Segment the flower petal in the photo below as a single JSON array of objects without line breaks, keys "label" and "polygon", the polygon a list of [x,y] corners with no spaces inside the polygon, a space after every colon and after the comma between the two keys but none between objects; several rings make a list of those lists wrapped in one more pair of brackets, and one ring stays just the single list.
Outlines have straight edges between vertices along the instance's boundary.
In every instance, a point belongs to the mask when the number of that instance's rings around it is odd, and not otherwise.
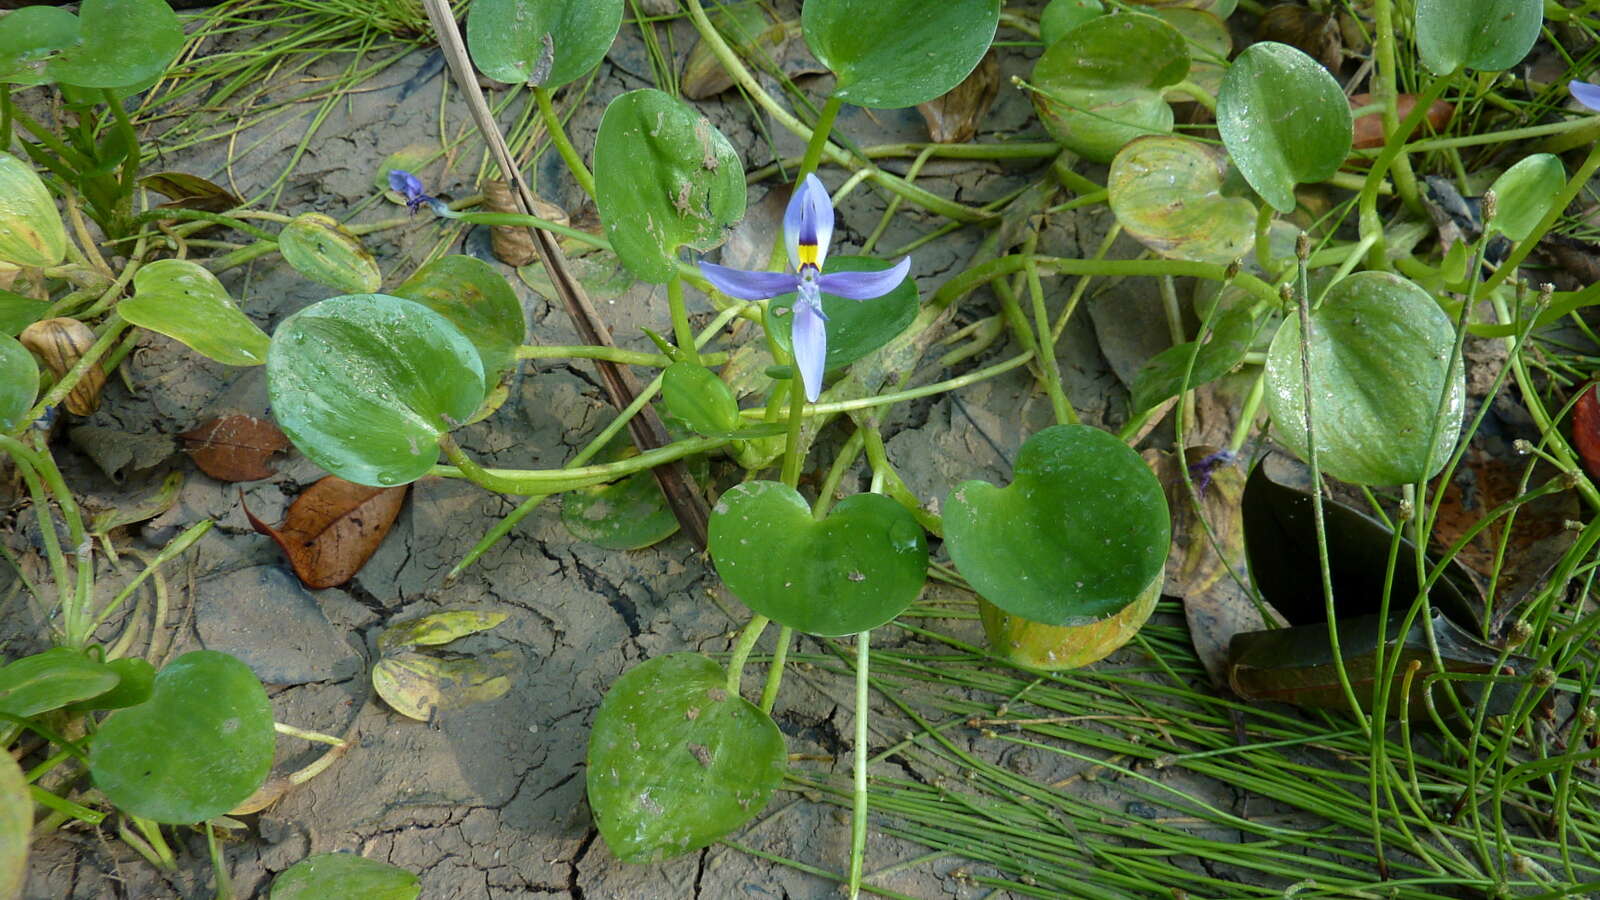
[{"label": "flower petal", "polygon": [[888,269],[874,272],[837,272],[820,275],[818,285],[822,292],[843,298],[859,301],[879,297],[891,291],[905,279],[909,271],[910,262],[908,255]]},{"label": "flower petal", "polygon": [[[784,239],[792,267],[798,272],[803,264],[813,263],[820,269],[826,255],[834,225],[834,213],[827,189],[814,174],[810,174],[795,189],[784,216]],[[810,252],[802,253],[801,245],[814,249],[814,255]]]},{"label": "flower petal", "polygon": [[703,275],[719,290],[732,297],[747,300],[763,300],[797,290],[798,278],[791,273],[757,272],[735,269],[701,261],[699,267]]},{"label": "flower petal", "polygon": [[1574,98],[1591,110],[1600,111],[1600,85],[1574,80],[1569,83],[1569,90]]},{"label": "flower petal", "polygon": [[391,169],[388,174],[388,181],[390,188],[400,194],[408,201],[423,195],[423,187],[419,179],[407,170]]},{"label": "flower petal", "polygon": [[826,339],[825,320],[820,311],[814,305],[802,301],[795,304],[791,335],[792,345],[796,367],[800,373],[808,402],[815,402],[820,394],[826,358]]}]

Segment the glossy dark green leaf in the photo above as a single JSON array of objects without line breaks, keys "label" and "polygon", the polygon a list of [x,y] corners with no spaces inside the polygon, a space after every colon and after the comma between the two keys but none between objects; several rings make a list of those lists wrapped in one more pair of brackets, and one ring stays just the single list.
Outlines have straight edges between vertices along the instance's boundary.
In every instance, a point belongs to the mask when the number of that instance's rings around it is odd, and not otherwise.
[{"label": "glossy dark green leaf", "polygon": [[34,814],[34,805],[21,769],[9,753],[0,754],[0,799],[0,898],[11,900],[21,897],[27,874],[27,860]]},{"label": "glossy dark green leaf", "polygon": [[103,694],[118,686],[118,673],[103,663],[90,659],[80,652],[67,648],[56,648],[17,660],[0,669],[0,712],[23,718],[27,718]]},{"label": "glossy dark green leaf", "polygon": [[26,6],[8,13],[5,28],[0,30],[0,83],[27,85],[47,84],[54,80],[49,70],[49,61],[56,53],[70,45],[78,37],[79,23],[77,16],[67,10],[52,6]]},{"label": "glossy dark green leaf", "polygon": [[469,418],[483,401],[485,390],[481,359],[471,342],[443,316],[413,301],[380,294],[357,294],[328,299],[296,313],[277,327],[268,355],[267,378],[273,413],[283,431],[306,456],[328,471],[359,484],[385,487],[408,483],[424,475],[438,460],[438,437]]},{"label": "glossy dark green leaf", "polygon": [[833,506],[824,520],[814,521],[808,504],[794,489],[778,482],[756,481],[740,484],[722,495],[709,520],[709,550],[726,587],[754,611],[808,634],[836,636],[869,630],[893,619],[917,598],[925,582],[928,554],[924,532],[908,510],[881,494],[855,494]]},{"label": "glossy dark green leaf", "polygon": [[141,268],[134,277],[135,295],[118,304],[118,311],[132,323],[173,338],[205,356],[229,365],[244,366],[265,364],[270,341],[267,335],[240,311],[218,279],[205,268],[187,260],[165,259],[153,262]]},{"label": "glossy dark green leaf", "polygon": [[836,74],[835,96],[854,105],[875,108],[904,108],[933,100],[957,86],[971,73],[988,49],[998,27],[1000,4],[994,0],[944,0],[935,4],[917,0],[808,0],[801,9],[804,38],[818,61]]},{"label": "glossy dark green leaf", "polygon": [[1120,150],[1114,158],[1107,182],[1108,201],[1119,222],[1130,235],[1165,257],[1203,262],[1231,263],[1246,255],[1254,244],[1256,211],[1249,199],[1226,192],[1227,157],[1211,146],[1182,137],[1161,135],[1135,139]]},{"label": "glossy dark green leaf", "polygon": [[[1428,293],[1405,279],[1386,273],[1362,271],[1333,285],[1311,315],[1310,358],[1313,404],[1312,430],[1317,440],[1319,465],[1323,473],[1352,483],[1382,485],[1409,483],[1431,478],[1443,466],[1459,436],[1464,409],[1465,379],[1460,359],[1452,372],[1445,371],[1455,342],[1452,323]],[[1267,400],[1277,438],[1304,460],[1307,448],[1298,316],[1289,315],[1273,339],[1266,364]]]},{"label": "glossy dark green leaf", "polygon": [[356,237],[330,217],[319,213],[303,213],[284,226],[278,238],[279,250],[285,261],[303,276],[318,283],[351,293],[364,293],[377,291],[383,278],[375,260]]},{"label": "glossy dark green leaf", "polygon": [[280,873],[274,878],[268,900],[348,900],[353,897],[365,900],[415,900],[421,895],[418,877],[409,871],[383,862],[346,853],[323,853],[310,856]]},{"label": "glossy dark green leaf", "polygon": [[53,197],[30,165],[16,157],[0,150],[0,261],[31,267],[47,267],[59,264],[65,256],[66,238],[64,227]]},{"label": "glossy dark green leaf", "polygon": [[[680,524],[668,505],[652,472],[641,471],[619,481],[566,491],[561,496],[561,522],[573,537],[606,549],[630,550],[648,547],[676,533]],[[609,462],[635,457],[638,452],[624,432],[613,439],[594,462]],[[704,484],[710,471],[705,456],[695,456],[686,461],[690,479]],[[688,430],[677,428],[677,418],[668,418],[669,434],[675,438]]]},{"label": "glossy dark green leaf", "polygon": [[250,796],[270,774],[274,748],[273,713],[264,688],[247,666],[230,655],[214,651],[193,651],[177,658],[156,674],[153,692],[148,702],[110,714],[91,742],[89,767],[96,786],[120,809],[161,823],[190,824],[223,815]]},{"label": "glossy dark green leaf", "polygon": [[1033,103],[1046,130],[1069,149],[1096,162],[1109,163],[1120,148],[1135,138],[1172,131],[1174,113],[1163,98],[1162,89],[1185,78],[1190,60],[1182,35],[1156,17],[1141,15],[1100,16],[1072,30],[1049,47],[1033,67]]},{"label": "glossy dark green leaf", "polygon": [[1050,0],[1039,15],[1040,38],[1047,48],[1076,27],[1105,14],[1104,5],[1098,0]]},{"label": "glossy dark green leaf", "polygon": [[0,334],[0,433],[9,433],[24,424],[24,418],[34,404],[38,392],[39,380],[37,364],[33,356],[20,342],[6,334]]},{"label": "glossy dark green leaf", "polygon": [[119,679],[116,686],[105,692],[86,700],[68,705],[65,709],[70,713],[97,710],[119,709],[137,705],[147,701],[153,692],[156,670],[152,664],[142,658],[131,657],[109,660],[104,665],[117,675]]},{"label": "glossy dark green leaf", "polygon": [[1332,177],[1349,154],[1354,137],[1352,112],[1341,88],[1328,71],[1304,52],[1285,44],[1267,41],[1251,45],[1234,60],[1223,80],[1217,99],[1218,130],[1234,164],[1260,196],[1282,214],[1295,210],[1295,184],[1320,182]]},{"label": "glossy dark green leaf", "polygon": [[597,207],[607,235],[618,257],[640,278],[653,283],[665,283],[677,275],[677,253],[682,246],[709,251],[722,241],[725,229],[743,217],[746,193],[742,165],[732,145],[710,121],[687,105],[660,90],[646,89],[621,94],[608,105],[596,138],[594,162]]},{"label": "glossy dark green leaf", "polygon": [[505,278],[489,264],[474,257],[462,255],[449,255],[426,264],[393,291],[393,295],[418,302],[445,317],[476,346],[483,363],[485,382],[498,384],[516,365],[516,350],[523,343],[527,329],[520,300]]},{"label": "glossy dark green leaf", "polygon": [[1543,0],[1416,0],[1416,41],[1423,64],[1437,75],[1446,76],[1463,67],[1487,71],[1500,71],[1512,68],[1528,54],[1539,35],[1543,16]]},{"label": "glossy dark green leaf", "polygon": [[1168,550],[1170,522],[1163,488],[1142,459],[1117,437],[1090,426],[1065,425],[1047,428],[1027,439],[1017,455],[1012,484],[1002,489],[982,481],[965,481],[950,492],[943,506],[946,547],[959,570],[979,594],[1006,612],[1045,625],[1091,625],[1119,612],[1145,595],[1152,582],[1160,583]]},{"label": "glossy dark green leaf", "polygon": [[[825,369],[831,370],[855,362],[887,344],[907,328],[917,316],[919,300],[915,279],[908,277],[890,292],[877,298],[863,301],[850,300],[823,293],[822,299],[823,310],[828,319]],[[774,298],[770,303],[768,321],[777,344],[786,351],[792,352],[792,307],[797,295],[791,293]],[[890,268],[893,263],[876,258],[845,255],[830,255],[824,261],[824,272],[879,271]]]},{"label": "glossy dark green leaf", "polygon": [[1495,218],[1486,224],[1489,231],[1502,233],[1512,241],[1522,241],[1528,237],[1554,204],[1566,183],[1565,170],[1559,158],[1552,154],[1540,153],[1525,157],[1497,178],[1490,188],[1496,195],[1498,209]]},{"label": "glossy dark green leaf", "polygon": [[36,300],[10,291],[0,290],[0,335],[16,336],[28,326],[47,317],[50,306],[48,302]]},{"label": "glossy dark green leaf", "polygon": [[584,76],[603,59],[620,29],[624,7],[624,0],[473,0],[467,20],[467,40],[474,65],[489,78],[512,84],[527,84],[554,89]]},{"label": "glossy dark green leaf", "polygon": [[62,49],[60,55],[48,64],[47,72],[52,80],[82,88],[128,88],[159,76],[183,47],[183,31],[176,15],[164,0],[84,0],[79,11],[79,33],[77,39]]},{"label": "glossy dark green leaf", "polygon": [[1188,342],[1168,348],[1146,362],[1136,375],[1131,392],[1130,410],[1137,414],[1153,408],[1166,399],[1177,396],[1183,388],[1186,372],[1188,387],[1192,389],[1221,377],[1241,362],[1251,347],[1265,320],[1252,315],[1248,305],[1240,304],[1219,312],[1211,333],[1204,342]]},{"label": "glossy dark green leaf", "polygon": [[760,813],[782,776],[788,759],[782,735],[769,717],[749,702],[725,690],[726,674],[720,665],[698,654],[677,653],[651,659],[624,673],[610,688],[600,707],[589,740],[586,771],[587,797],[600,833],[615,856],[629,863],[653,862],[704,847],[735,831]]}]

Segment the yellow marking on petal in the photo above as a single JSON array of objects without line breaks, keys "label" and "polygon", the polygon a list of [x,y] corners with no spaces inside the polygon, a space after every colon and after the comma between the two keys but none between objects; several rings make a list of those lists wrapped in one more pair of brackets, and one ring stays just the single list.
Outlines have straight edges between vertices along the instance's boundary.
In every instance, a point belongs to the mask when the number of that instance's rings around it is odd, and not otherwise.
[{"label": "yellow marking on petal", "polygon": [[801,266],[817,264],[818,248],[816,244],[799,243],[797,246],[797,253]]}]

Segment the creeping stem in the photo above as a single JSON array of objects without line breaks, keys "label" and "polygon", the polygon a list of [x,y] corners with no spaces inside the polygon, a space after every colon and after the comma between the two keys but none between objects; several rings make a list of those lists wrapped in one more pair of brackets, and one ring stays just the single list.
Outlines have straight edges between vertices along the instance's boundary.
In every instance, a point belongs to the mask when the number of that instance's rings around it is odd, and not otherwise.
[{"label": "creeping stem", "polygon": [[587,169],[578,153],[566,135],[561,121],[554,109],[550,92],[543,87],[533,87],[533,91],[547,132],[569,170],[584,192],[592,198],[595,194],[595,187],[592,173]]}]

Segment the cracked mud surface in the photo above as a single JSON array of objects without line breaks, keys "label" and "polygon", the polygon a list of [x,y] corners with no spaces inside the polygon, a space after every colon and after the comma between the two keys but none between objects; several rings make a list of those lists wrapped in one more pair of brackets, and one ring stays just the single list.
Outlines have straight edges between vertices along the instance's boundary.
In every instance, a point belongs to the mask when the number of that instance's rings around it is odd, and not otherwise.
[{"label": "cracked mud surface", "polygon": [[[448,588],[442,577],[515,502],[460,482],[424,478],[385,543],[351,585],[312,592],[298,587],[272,542],[249,528],[236,490],[193,471],[170,437],[225,412],[266,413],[263,373],[212,364],[159,335],[146,334],[125,367],[132,390],[114,383],[79,444],[56,444],[69,481],[89,506],[109,507],[143,495],[175,468],[187,474],[177,505],[123,539],[148,551],[204,517],[218,526],[166,571],[175,607],[168,630],[172,653],[207,646],[246,658],[267,683],[278,721],[356,738],[345,759],[246,824],[224,853],[237,897],[265,896],[271,877],[311,853],[346,849],[418,872],[426,898],[829,897],[831,882],[720,845],[652,867],[622,865],[597,837],[584,800],[583,757],[593,713],[613,679],[641,660],[679,650],[725,653],[743,618],[705,561],[681,536],[637,553],[603,551],[570,538],[548,501]],[[899,407],[887,422],[889,456],[919,495],[936,502],[962,478],[1009,479],[1008,460],[1026,435],[1050,423],[1049,404],[1020,370],[955,394]],[[334,110],[287,185],[280,208],[345,217],[355,201],[368,196],[378,162],[395,149],[433,133],[442,77],[428,53],[415,52]],[[367,680],[376,633],[386,624],[447,606],[506,611],[505,624],[462,643],[464,652],[511,650],[520,660],[511,692],[497,701],[445,713],[426,725],[397,715],[373,697]],[[590,369],[575,362],[525,366],[504,409],[460,434],[467,451],[500,466],[557,467],[607,421],[610,413]],[[69,830],[35,844],[27,897],[212,897],[202,837],[177,828],[178,872],[161,874],[105,834]],[[842,785],[849,779],[850,685],[797,665],[775,711],[800,771]],[[738,839],[745,846],[837,872],[847,865],[849,828],[839,808],[785,789]],[[1127,395],[1101,351],[1096,317],[1078,316],[1060,345],[1070,398],[1089,422],[1121,421]],[[223,280],[264,330],[328,293],[275,261],[228,273]],[[300,133],[290,127],[226,168],[225,149],[214,144],[166,163],[254,194],[280,170]],[[637,29],[627,25],[570,128],[577,146],[588,148],[608,98],[653,82]],[[699,105],[731,139],[751,169],[803,148],[770,122],[756,130],[742,101],[729,95]],[[918,182],[966,203],[985,202],[1027,183],[1030,168],[934,162]],[[623,346],[651,349],[638,327],[664,327],[665,292],[642,284],[596,301]],[[962,861],[946,856],[873,879],[875,884],[916,897],[977,897],[984,892],[950,876]],[[272,522],[321,472],[292,454],[271,479],[239,486],[255,515]],[[913,267],[924,297],[967,262],[980,237],[969,229],[916,251]],[[865,143],[927,139],[915,111],[847,111],[837,127]],[[394,283],[433,245],[434,224],[422,216],[415,225],[367,240]],[[562,312],[505,270],[525,302],[534,341],[578,343]],[[840,208],[838,246],[858,246],[884,210],[885,198],[863,187]],[[1110,223],[1104,214],[1054,223],[1043,245],[1061,256],[1092,250]],[[1022,136],[1031,116],[1021,93],[1006,91],[986,122],[985,140]],[[0,629],[6,654],[25,652],[44,627],[37,612],[14,600]],[[920,856],[924,848],[874,833],[869,843],[868,872]],[[1061,759],[1011,748],[1001,762],[1030,778],[1065,778]],[[578,195],[549,152],[536,168],[541,194],[571,209]],[[913,210],[898,216],[879,246],[897,247],[939,223]],[[888,705],[873,712],[874,746],[889,745],[912,726]],[[470,191],[474,149],[433,190],[456,197]],[[317,755],[304,742],[281,738],[277,769],[298,768]],[[890,756],[880,768],[896,778],[925,779],[906,756]],[[1085,799],[1116,803],[1114,784],[1084,784]],[[972,298],[961,322],[989,314],[987,294]],[[963,372],[1013,351],[996,346],[958,368]],[[122,480],[113,481],[90,459],[105,453]],[[15,532],[0,536],[26,554],[23,516]],[[453,101],[448,112],[451,133],[469,120]],[[395,214],[382,204],[355,217],[358,222]],[[673,46],[689,48],[692,34],[679,22]],[[946,377],[928,364],[913,383]],[[957,738],[979,752],[996,752],[967,734]],[[885,628],[883,645],[911,640]],[[691,309],[704,320],[710,307],[693,297]],[[795,652],[827,652],[805,641]],[[1013,58],[1006,76],[1028,64]]]}]

